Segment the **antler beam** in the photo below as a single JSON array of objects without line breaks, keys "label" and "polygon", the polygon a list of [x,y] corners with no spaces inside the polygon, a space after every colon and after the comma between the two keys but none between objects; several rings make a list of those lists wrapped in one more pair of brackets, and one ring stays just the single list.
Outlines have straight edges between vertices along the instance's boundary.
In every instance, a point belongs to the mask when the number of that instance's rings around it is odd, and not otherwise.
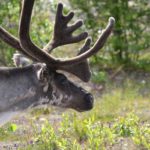
[{"label": "antler beam", "polygon": [[27,57],[28,57],[34,61],[36,61],[36,58],[33,57],[27,54],[28,53],[24,51],[20,45],[19,40],[8,32],[3,28],[0,26],[0,36],[1,40],[2,40],[8,44],[12,47],[16,49],[26,56]]}]

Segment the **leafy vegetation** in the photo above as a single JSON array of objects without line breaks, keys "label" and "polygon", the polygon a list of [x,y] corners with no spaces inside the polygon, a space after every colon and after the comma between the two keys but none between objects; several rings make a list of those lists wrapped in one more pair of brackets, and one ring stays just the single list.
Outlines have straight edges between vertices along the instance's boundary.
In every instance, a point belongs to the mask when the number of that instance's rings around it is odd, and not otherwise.
[{"label": "leafy vegetation", "polygon": [[[40,135],[38,132],[38,141],[36,145],[36,148],[41,149],[49,148],[50,149],[67,149],[69,148],[74,150],[79,149],[88,149],[86,148],[93,150],[105,149],[113,147],[121,138],[131,138],[132,142],[145,148],[149,149],[150,147],[150,130],[149,125],[141,125],[138,117],[133,113],[126,114],[124,117],[121,117],[116,120],[112,124],[99,122],[96,117],[96,116],[93,115],[88,118],[80,120],[78,116],[77,118],[77,114],[73,113],[70,118],[70,115],[65,115],[63,116],[63,120],[60,125],[59,129],[56,131],[50,124],[46,122],[42,128]],[[72,116],[73,114],[73,118],[72,120]]]}]

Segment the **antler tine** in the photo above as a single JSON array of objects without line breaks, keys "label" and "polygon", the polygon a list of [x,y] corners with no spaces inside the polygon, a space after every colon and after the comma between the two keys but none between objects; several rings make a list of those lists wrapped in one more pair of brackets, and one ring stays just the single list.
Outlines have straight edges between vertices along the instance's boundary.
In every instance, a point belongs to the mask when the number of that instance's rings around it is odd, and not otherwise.
[{"label": "antler tine", "polygon": [[38,60],[46,63],[47,65],[58,68],[61,66],[73,65],[73,64],[82,62],[84,60],[91,56],[95,53],[99,51],[98,50],[102,48],[107,39],[111,32],[113,28],[115,20],[111,17],[109,20],[109,22],[106,28],[102,33],[100,37],[97,41],[93,47],[84,53],[71,59],[65,60],[56,59],[50,55],[46,52],[45,52],[32,43],[32,42],[29,35],[29,31],[31,15],[34,2],[34,0],[24,0],[24,4],[23,6],[22,13],[21,17],[19,34],[20,36],[20,43],[24,50],[32,56],[35,56]]},{"label": "antler tine", "polygon": [[85,52],[90,49],[91,41],[92,43],[92,38],[90,37],[88,37],[83,45],[77,55],[79,55]]},{"label": "antler tine", "polygon": [[24,55],[28,57],[33,60],[37,60],[33,57],[28,55],[21,47],[18,39],[5,30],[4,28],[0,26],[0,36],[1,40],[2,40],[6,43],[10,45],[12,47],[16,49],[22,53]]},{"label": "antler tine", "polygon": [[72,18],[73,18],[74,14],[74,12],[70,12],[68,15],[64,16],[63,13],[63,4],[61,3],[59,3],[57,7],[57,11],[55,21],[53,37],[52,39],[47,45],[44,49],[46,50],[44,51],[50,52],[55,48],[59,46],[68,44],[75,43],[79,42],[87,38],[88,34],[87,32],[84,32],[78,35],[74,36],[72,35],[74,31],[81,27],[83,25],[83,21],[81,20],[76,21],[75,23],[69,26],[67,26],[67,25]]}]

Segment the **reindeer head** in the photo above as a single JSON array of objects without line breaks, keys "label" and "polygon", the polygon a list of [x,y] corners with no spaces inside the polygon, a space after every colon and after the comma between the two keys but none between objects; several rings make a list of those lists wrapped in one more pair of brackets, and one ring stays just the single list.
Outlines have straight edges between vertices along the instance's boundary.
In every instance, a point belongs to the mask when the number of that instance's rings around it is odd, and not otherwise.
[{"label": "reindeer head", "polygon": [[[88,37],[88,33],[84,32],[78,35],[73,35],[73,32],[77,29],[83,25],[82,21],[80,20],[73,24],[68,26],[69,21],[73,18],[74,14],[75,13],[71,12],[65,16],[63,14],[63,7],[62,3],[58,4],[55,22],[54,29],[53,37],[47,45],[42,49],[38,47],[31,41],[29,32],[31,16],[34,3],[34,0],[24,0],[21,14],[19,30],[19,40],[6,31],[0,26],[0,38],[7,43],[15,48],[25,56],[29,58],[34,62],[40,62],[46,64],[46,69],[42,73],[43,79],[46,78],[44,95],[49,98],[48,103],[62,107],[75,109],[79,111],[83,111],[91,109],[93,106],[93,96],[81,87],[78,86],[69,80],[67,78],[64,74],[58,73],[58,70],[66,71],[74,75],[83,81],[88,82],[91,76],[91,74],[87,59],[100,50],[103,46],[110,34],[113,28],[115,20],[111,17],[107,26],[102,32],[102,33],[94,45],[90,49],[91,38]],[[49,54],[56,47],[68,44],[80,42],[85,39],[86,40],[83,46],[75,57],[66,60],[62,59],[57,59],[53,57]],[[23,65],[22,60],[29,61],[26,59],[20,59],[20,63]]]},{"label": "reindeer head", "polygon": [[89,93],[81,87],[76,85],[72,82],[69,80],[68,80],[66,76],[60,73],[54,73],[53,79],[50,85],[51,85],[52,91],[52,97],[50,101],[48,102],[53,105],[62,107],[67,108],[72,108],[78,111],[83,111],[90,110],[93,106],[93,98],[92,94]]}]

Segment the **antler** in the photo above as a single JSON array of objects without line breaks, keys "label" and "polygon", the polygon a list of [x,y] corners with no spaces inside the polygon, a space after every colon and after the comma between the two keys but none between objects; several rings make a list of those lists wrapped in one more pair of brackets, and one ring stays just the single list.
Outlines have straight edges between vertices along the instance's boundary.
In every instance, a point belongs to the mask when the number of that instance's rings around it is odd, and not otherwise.
[{"label": "antler", "polygon": [[[85,39],[88,35],[88,33],[86,32],[84,32],[76,36],[72,36],[73,32],[83,25],[83,21],[81,20],[76,21],[75,23],[69,26],[68,25],[68,24],[72,18],[73,18],[74,14],[73,12],[68,13],[68,15],[64,16],[63,13],[63,6],[60,2],[57,7],[57,11],[55,19],[54,31],[52,40],[44,47],[44,50],[50,53],[53,49],[59,46],[68,44],[75,43],[79,42]],[[73,74],[85,82],[89,81],[91,74],[90,68],[87,60],[85,60],[77,64],[69,66],[60,66],[59,70],[63,70]],[[91,38],[88,38],[81,49],[77,55],[84,53],[84,52],[90,48],[91,40]]]},{"label": "antler", "polygon": [[39,60],[46,63],[47,65],[58,68],[61,66],[63,66],[72,65],[80,62],[86,59],[96,53],[100,49],[101,49],[106,41],[112,30],[114,25],[115,20],[111,17],[109,20],[109,22],[106,28],[102,33],[100,37],[91,49],[90,49],[84,53],[73,58],[65,60],[57,59],[53,57],[46,52],[45,52],[34,44],[33,43],[30,38],[29,31],[31,15],[34,2],[34,0],[24,0],[24,3],[21,17],[19,34],[20,38],[20,43],[23,49],[32,56],[34,56]]},{"label": "antler", "polygon": [[76,21],[73,25],[67,26],[67,25],[72,18],[73,18],[74,14],[75,13],[71,12],[68,15],[64,16],[63,13],[63,6],[60,2],[57,7],[57,11],[55,21],[54,31],[52,40],[50,41],[44,49],[48,52],[50,52],[55,48],[59,46],[68,44],[75,43],[79,42],[85,39],[86,37],[87,39],[88,33],[86,32],[84,32],[76,36],[74,36],[72,35],[75,30],[76,30],[83,25],[83,21],[81,20]]},{"label": "antler", "polygon": [[[39,48],[35,45],[32,42],[29,35],[29,31],[31,15],[34,2],[34,0],[24,0],[24,3],[21,17],[19,34],[20,38],[20,44],[18,40],[18,39],[14,37],[3,29],[4,28],[0,27],[0,38],[4,41],[10,45],[14,47],[33,60],[41,61],[46,63],[47,65],[52,67],[59,68],[63,66],[67,66],[77,64],[81,62],[94,54],[100,50],[103,46],[111,32],[113,28],[115,20],[111,17],[107,26],[97,41],[92,48],[90,48],[85,52],[77,56],[70,59],[65,60],[57,59],[53,57],[46,52]],[[59,4],[57,12],[57,22],[59,22],[59,18],[66,18],[64,22],[67,22],[61,27],[65,27],[63,31],[64,31],[61,38],[59,38],[59,34],[57,33],[62,33],[61,30],[56,30],[56,28],[61,24],[57,23],[56,22],[54,35],[52,41],[47,45],[51,45],[51,47],[46,51],[49,51],[60,45],[67,44],[75,42],[77,42],[86,38],[87,34],[86,32],[83,33],[77,36],[72,36],[72,32],[82,25],[81,21],[79,21],[70,27],[67,27],[67,24],[72,17],[74,17],[72,11],[69,15],[65,16],[62,15],[62,8],[63,8],[61,4]],[[61,41],[62,36],[64,40]],[[67,34],[65,36],[64,32],[65,33]]]}]

